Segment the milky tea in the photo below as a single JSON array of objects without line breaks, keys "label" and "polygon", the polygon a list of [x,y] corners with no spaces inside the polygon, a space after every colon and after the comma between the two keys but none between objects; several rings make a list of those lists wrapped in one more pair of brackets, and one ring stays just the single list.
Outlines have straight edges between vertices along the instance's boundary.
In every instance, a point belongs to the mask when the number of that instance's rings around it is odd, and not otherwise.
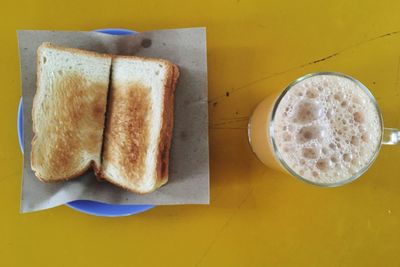
[{"label": "milky tea", "polygon": [[260,160],[269,166],[288,171],[295,176],[314,184],[323,185],[338,185],[352,180],[360,175],[369,167],[378,151],[380,146],[382,133],[382,123],[380,113],[371,94],[361,83],[345,75],[330,73],[319,73],[305,76],[292,84],[281,94],[267,98],[257,106],[250,120],[249,127],[249,138],[252,149]]}]

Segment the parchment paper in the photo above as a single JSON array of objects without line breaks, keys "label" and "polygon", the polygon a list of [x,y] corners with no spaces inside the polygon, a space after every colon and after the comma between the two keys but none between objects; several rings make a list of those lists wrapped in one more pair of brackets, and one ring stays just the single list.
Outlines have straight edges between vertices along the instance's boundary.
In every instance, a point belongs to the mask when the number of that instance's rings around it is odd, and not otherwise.
[{"label": "parchment paper", "polygon": [[[133,35],[115,36],[93,32],[43,31],[18,31],[23,100],[24,152],[23,178],[21,198],[21,212],[27,212],[45,209],[60,205],[70,201],[81,199],[98,201],[115,204],[152,204],[159,205],[182,204],[209,204],[209,159],[208,136],[207,71],[206,38],[205,28],[188,28],[184,29],[163,30],[139,33]],[[36,51],[39,45],[44,42],[49,42],[68,47],[72,47],[105,53],[125,55],[138,55],[148,57],[164,58],[178,65],[181,73],[175,95],[174,129],[171,151],[169,182],[164,186],[153,193],[145,195],[138,195],[119,188],[106,182],[98,182],[91,171],[76,179],[70,181],[50,184],[40,182],[35,176],[30,166],[30,157],[32,134],[32,101],[36,88]]]}]

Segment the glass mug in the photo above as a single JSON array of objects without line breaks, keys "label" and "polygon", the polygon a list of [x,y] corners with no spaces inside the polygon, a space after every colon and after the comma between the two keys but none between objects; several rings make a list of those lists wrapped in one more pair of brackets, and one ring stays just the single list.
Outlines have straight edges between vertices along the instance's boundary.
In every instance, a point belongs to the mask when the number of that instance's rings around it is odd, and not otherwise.
[{"label": "glass mug", "polygon": [[[376,101],[370,91],[359,81],[349,76],[340,73],[330,72],[319,72],[305,75],[299,78],[290,84],[281,92],[272,95],[263,100],[255,109],[250,118],[248,126],[248,140],[253,151],[259,160],[266,165],[274,169],[284,171],[301,180],[311,184],[326,187],[332,187],[346,184],[360,177],[373,163],[380,149],[382,144],[389,145],[393,145],[400,142],[400,131],[392,128],[384,128],[382,116]],[[333,81],[344,82],[358,87],[366,96],[363,96],[370,100],[371,106],[377,116],[377,128],[376,145],[371,148],[371,156],[355,171],[346,177],[335,177],[322,181],[317,178],[311,179],[300,173],[301,163],[297,164],[297,171],[288,160],[284,158],[282,153],[282,149],[277,142],[275,129],[279,123],[277,119],[282,118],[282,114],[277,116],[278,111],[281,112],[279,107],[287,94],[288,96],[295,94],[290,90],[299,90],[305,86],[307,82],[314,81],[314,85],[318,85],[318,89],[323,93],[324,87],[321,80],[326,79]],[[324,160],[322,166],[316,166],[327,168],[336,163]],[[319,164],[318,158],[322,158],[316,156],[309,164]],[[296,160],[296,155],[300,155],[299,149],[293,151],[293,156]],[[316,176],[324,177],[324,171],[316,172]],[[292,136],[298,136],[301,131],[297,130]],[[337,129],[330,129],[329,131],[337,133]],[[338,162],[336,162],[337,168],[342,168]],[[320,149],[314,151],[321,155]],[[318,123],[314,123],[315,127],[319,127]],[[354,123],[355,117],[350,119]],[[312,157],[316,154],[307,154]],[[325,99],[328,99],[327,94],[325,94]],[[347,104],[345,100],[341,104]],[[312,87],[309,83],[307,88]],[[332,107],[336,104],[330,103]],[[308,171],[306,165],[304,170]],[[348,147],[351,147],[347,140]],[[307,121],[311,125],[313,122]],[[340,150],[340,146],[335,148]],[[304,113],[309,115],[313,113]],[[325,137],[321,136],[321,140]],[[295,120],[292,125],[295,125]],[[291,152],[288,152],[289,157]],[[321,106],[322,109],[326,108]],[[322,151],[326,152],[326,149]]]}]

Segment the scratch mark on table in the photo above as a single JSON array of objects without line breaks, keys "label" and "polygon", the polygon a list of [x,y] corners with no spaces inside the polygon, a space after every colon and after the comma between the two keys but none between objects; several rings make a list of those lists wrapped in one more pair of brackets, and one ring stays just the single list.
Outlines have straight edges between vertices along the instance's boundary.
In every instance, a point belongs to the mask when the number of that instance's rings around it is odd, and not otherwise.
[{"label": "scratch mark on table", "polygon": [[[243,125],[243,123],[247,124],[247,122],[249,118],[248,116],[241,116],[239,117],[228,118],[224,118],[218,119],[216,122],[212,122],[210,125],[210,129],[236,129],[234,130],[241,129],[246,129],[248,125]],[[233,124],[238,124],[241,126],[234,127]]]},{"label": "scratch mark on table", "polygon": [[249,121],[248,120],[248,117],[243,117],[245,118],[236,118],[238,119],[233,118],[229,120],[219,120],[216,122],[212,123],[212,126],[225,125],[236,123]]},{"label": "scratch mark on table", "polygon": [[210,127],[211,130],[243,130],[247,129],[247,127]]},{"label": "scratch mark on table", "polygon": [[[228,92],[231,94],[235,93],[255,84],[269,79],[278,76],[288,73],[295,70],[304,68],[311,65],[319,63],[324,61],[329,60],[338,56],[344,52],[363,45],[376,40],[400,34],[400,30],[395,31],[379,35],[362,41],[352,44],[337,51],[327,56],[293,67],[277,72],[270,74],[255,80],[249,82],[243,85],[232,89]],[[208,103],[212,103],[221,98],[225,97],[227,93],[217,96],[209,100]]]},{"label": "scratch mark on table", "polygon": [[210,126],[213,127],[223,126],[222,127],[225,125],[227,126],[229,125],[236,124],[244,121],[242,120],[238,121],[234,121],[224,122],[214,123]]},{"label": "scratch mark on table", "polygon": [[[398,92],[400,89],[399,85],[400,79],[400,55],[398,58],[397,68],[396,79],[396,83],[395,85]],[[398,94],[399,93],[395,94],[398,95]]]},{"label": "scratch mark on table", "polygon": [[218,121],[211,123],[214,125],[219,125],[230,124],[240,122],[247,121],[248,119],[248,117],[244,118],[235,119],[227,120],[216,120]]},{"label": "scratch mark on table", "polygon": [[235,210],[233,211],[231,215],[225,222],[221,227],[219,231],[216,233],[214,237],[206,248],[203,254],[195,265],[195,266],[199,266],[207,255],[208,255],[209,252],[214,245],[216,241],[219,236],[223,231],[231,222],[235,215],[237,214],[244,204],[248,199],[253,191],[253,188],[251,188],[246,195],[242,200],[237,206]]},{"label": "scratch mark on table", "polygon": [[217,120],[224,121],[229,120],[244,119],[248,119],[248,116],[236,116],[238,117],[226,118],[221,118]]}]

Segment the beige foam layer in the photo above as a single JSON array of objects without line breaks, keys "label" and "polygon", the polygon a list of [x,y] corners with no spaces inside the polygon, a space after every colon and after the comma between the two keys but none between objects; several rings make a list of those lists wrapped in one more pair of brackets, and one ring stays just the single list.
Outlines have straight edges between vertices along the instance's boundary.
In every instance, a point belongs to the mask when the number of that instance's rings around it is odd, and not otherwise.
[{"label": "beige foam layer", "polygon": [[275,116],[274,135],[278,150],[282,157],[289,167],[306,179],[318,183],[337,183],[348,179],[369,164],[375,153],[381,138],[381,126],[378,112],[370,97],[358,84],[349,79],[343,77],[330,75],[317,75],[304,80],[293,86],[282,99],[279,105]]}]

